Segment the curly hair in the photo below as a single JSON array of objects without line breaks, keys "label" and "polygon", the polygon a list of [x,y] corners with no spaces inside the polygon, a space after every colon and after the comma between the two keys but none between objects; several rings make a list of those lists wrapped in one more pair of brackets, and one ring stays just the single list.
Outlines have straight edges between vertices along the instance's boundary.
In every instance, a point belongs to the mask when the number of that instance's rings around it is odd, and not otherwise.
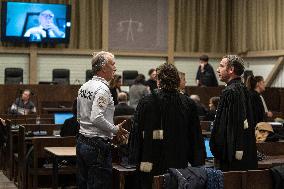
[{"label": "curly hair", "polygon": [[172,90],[177,90],[179,86],[180,80],[178,71],[176,67],[172,64],[165,63],[161,65],[157,68],[157,79],[159,80],[159,84],[161,89]]},{"label": "curly hair", "polygon": [[236,55],[227,55],[222,58],[227,58],[228,60],[228,64],[227,64],[229,67],[233,67],[234,69],[235,74],[239,76],[241,76],[244,72],[245,67],[244,66],[244,60],[240,57]]}]

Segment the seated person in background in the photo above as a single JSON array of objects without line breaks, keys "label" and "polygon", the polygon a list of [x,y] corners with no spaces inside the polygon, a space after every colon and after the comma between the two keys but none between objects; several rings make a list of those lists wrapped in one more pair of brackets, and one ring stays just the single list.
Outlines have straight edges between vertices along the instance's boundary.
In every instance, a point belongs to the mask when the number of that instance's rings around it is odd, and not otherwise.
[{"label": "seated person in background", "polygon": [[65,33],[59,30],[57,26],[55,25],[53,21],[54,15],[51,10],[43,10],[39,15],[39,19],[38,17],[39,23],[41,25],[34,27],[30,28],[25,32],[24,37],[29,37],[36,41],[39,40],[40,40],[43,38],[63,38],[65,37]]},{"label": "seated person in background", "polygon": [[122,92],[118,94],[118,103],[115,107],[114,116],[129,115],[133,115],[135,110],[135,109],[127,104],[127,94],[124,92]]},{"label": "seated person in background", "polygon": [[201,103],[200,99],[201,98],[197,95],[194,94],[189,97],[196,103],[197,109],[197,110],[199,117],[203,117],[203,119],[206,115],[208,111],[205,105]]},{"label": "seated person in background", "polygon": [[150,93],[149,87],[147,86],[145,86],[145,76],[142,74],[138,74],[138,75],[135,80],[133,85],[131,86],[129,90],[129,94],[130,106],[134,107],[135,109],[140,99]]},{"label": "seated person in background", "polygon": [[73,117],[69,118],[65,120],[63,126],[61,127],[60,134],[61,137],[70,136],[78,136],[76,135],[80,132],[79,131],[80,126],[77,120],[77,99],[73,101],[72,109]]},{"label": "seated person in background", "polygon": [[183,94],[185,94],[185,85],[186,87],[185,73],[184,72],[180,72],[179,70],[178,74],[179,73],[180,82],[179,87],[179,92]]},{"label": "seated person in background", "polygon": [[121,92],[121,86],[122,84],[121,75],[114,75],[113,79],[111,79],[109,83],[110,87],[110,91],[112,95],[114,103],[114,105],[117,105],[118,103],[118,93]]},{"label": "seated person in background", "polygon": [[157,82],[156,73],[156,69],[153,68],[149,70],[148,74],[150,78],[146,81],[146,85],[150,87],[150,91],[152,92],[153,90],[157,89]]},{"label": "seated person in background", "polygon": [[36,113],[36,109],[34,104],[30,99],[31,91],[29,89],[25,89],[22,94],[20,99],[18,97],[12,105],[10,111],[13,114],[25,115],[33,113]]},{"label": "seated person in background", "polygon": [[209,111],[208,111],[204,120],[207,121],[214,121],[216,113],[217,107],[219,103],[220,99],[220,97],[211,97],[209,100]]},{"label": "seated person in background", "polygon": [[8,123],[4,120],[5,119],[0,118],[0,146],[1,148],[6,141],[7,139],[8,134],[7,136],[7,130],[5,128]]}]

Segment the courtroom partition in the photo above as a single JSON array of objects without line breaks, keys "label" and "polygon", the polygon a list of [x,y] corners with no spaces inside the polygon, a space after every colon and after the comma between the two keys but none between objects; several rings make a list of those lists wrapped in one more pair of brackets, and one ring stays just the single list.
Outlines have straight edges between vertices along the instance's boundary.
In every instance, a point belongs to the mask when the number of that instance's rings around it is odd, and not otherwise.
[{"label": "courtroom partition", "polygon": [[[20,96],[20,92],[26,88],[31,89],[34,95],[31,96],[32,100],[36,105],[38,101],[38,108],[41,114],[42,112],[42,108],[46,107],[51,108],[57,108],[69,106],[71,107],[72,103],[77,96],[78,95],[78,91],[81,85],[0,85],[0,114],[6,114],[9,108],[16,98]],[[269,109],[276,112],[284,112],[284,88],[266,88],[266,90],[263,94]],[[209,101],[210,97],[215,96],[219,96],[224,88],[224,86],[214,87],[205,87],[189,86],[185,86],[186,94],[196,94],[200,96],[201,102],[207,106]]]},{"label": "courtroom partition", "polygon": [[[36,114],[21,115],[9,114],[0,114],[0,118],[5,119],[5,120],[8,119],[12,121],[15,119],[35,119],[38,115]],[[43,114],[39,115],[40,117],[40,118],[53,119],[54,119],[54,115],[50,114]]]},{"label": "courtroom partition", "polygon": [[[52,107],[54,103],[54,107],[57,108],[60,106],[72,105],[72,103],[77,96],[80,85],[0,85],[0,114],[5,114],[9,111],[8,110],[17,97],[19,97],[21,92],[25,89],[29,89],[31,90],[33,94],[31,97],[32,100],[37,107],[37,108],[40,112],[41,115],[42,111],[42,109],[45,105],[49,107]],[[37,104],[38,101],[38,106]]]}]

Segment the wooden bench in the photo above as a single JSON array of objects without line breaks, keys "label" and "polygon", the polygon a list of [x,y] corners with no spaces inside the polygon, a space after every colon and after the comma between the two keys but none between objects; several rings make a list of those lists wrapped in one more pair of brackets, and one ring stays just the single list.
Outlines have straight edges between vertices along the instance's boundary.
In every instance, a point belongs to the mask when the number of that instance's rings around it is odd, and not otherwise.
[{"label": "wooden bench", "polygon": [[258,168],[261,169],[270,168],[274,166],[284,164],[284,142],[266,142],[262,143],[257,143],[257,150],[261,153],[265,155],[265,159],[261,161],[258,162]]},{"label": "wooden bench", "polygon": [[62,125],[48,124],[42,124],[38,125],[34,124],[28,124],[26,125],[21,125],[18,130],[13,130],[10,135],[11,135],[10,148],[10,156],[12,157],[9,161],[11,173],[11,179],[14,179],[14,182],[19,184],[17,185],[21,186],[22,183],[26,184],[25,183],[23,179],[25,178],[22,176],[24,165],[20,165],[25,161],[24,159],[28,149],[27,144],[27,142],[31,142],[28,140],[29,141],[26,140],[32,137],[32,134],[29,138],[25,135],[29,132],[31,134],[33,133],[31,132],[44,131],[46,134],[46,136],[53,136],[54,130],[60,130],[61,126]]}]

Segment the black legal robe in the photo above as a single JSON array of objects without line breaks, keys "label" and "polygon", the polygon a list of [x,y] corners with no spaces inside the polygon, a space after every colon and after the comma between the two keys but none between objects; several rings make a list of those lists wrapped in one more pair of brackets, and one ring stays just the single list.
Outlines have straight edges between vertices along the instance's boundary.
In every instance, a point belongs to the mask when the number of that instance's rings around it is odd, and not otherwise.
[{"label": "black legal robe", "polygon": [[[152,179],[154,175],[159,175],[165,173],[168,168],[186,168],[190,162],[194,166],[203,165],[205,157],[205,148],[198,117],[195,102],[188,97],[176,91],[170,91],[160,90],[144,97],[140,101],[134,115],[134,128],[136,135],[130,138],[130,156],[135,156],[134,158],[138,164],[138,169],[141,162],[148,162],[153,164],[152,170],[149,172],[141,172],[140,178],[142,179],[143,188],[151,188]],[[159,140],[153,138],[153,130],[163,130],[163,139]]]},{"label": "black legal robe", "polygon": [[[213,129],[211,134],[210,145],[211,150],[214,156],[220,163],[220,169],[224,171],[235,170],[241,170],[256,169],[257,167],[256,145],[254,131],[254,123],[253,119],[252,110],[249,93],[246,87],[242,83],[240,78],[237,78],[230,81],[222,92],[217,110],[215,119],[213,125]],[[242,151],[244,152],[242,160],[236,160],[235,155],[236,151]],[[244,126],[244,122],[247,118],[249,128],[245,129]]]},{"label": "black legal robe", "polygon": [[250,93],[252,108],[253,115],[255,123],[255,125],[260,122],[263,122],[265,118],[265,112],[264,108],[260,95],[257,91],[253,90],[252,90],[248,92],[250,92]]}]

